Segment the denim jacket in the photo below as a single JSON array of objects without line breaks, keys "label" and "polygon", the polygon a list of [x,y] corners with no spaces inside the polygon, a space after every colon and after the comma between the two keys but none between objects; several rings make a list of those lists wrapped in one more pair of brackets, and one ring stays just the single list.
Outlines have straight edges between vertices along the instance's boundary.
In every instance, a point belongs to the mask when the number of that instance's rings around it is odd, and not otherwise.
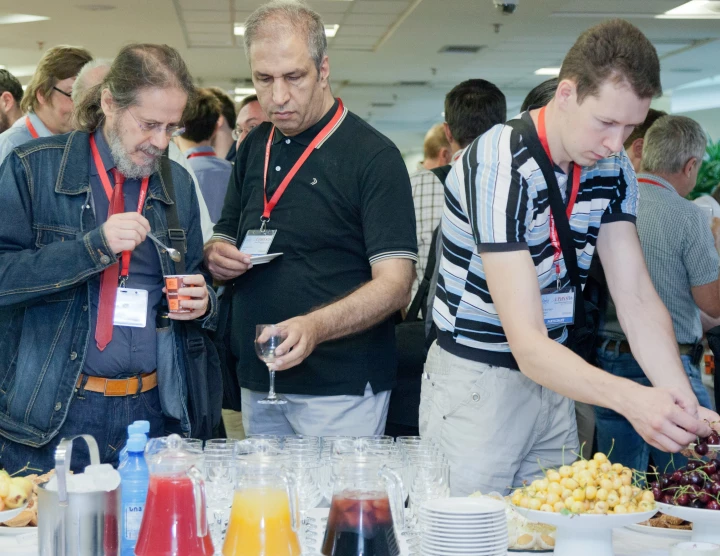
[{"label": "denim jacket", "polygon": [[[55,436],[65,419],[84,362],[90,334],[89,300],[91,295],[98,295],[101,271],[118,261],[108,245],[101,226],[96,228],[89,178],[90,157],[89,134],[81,132],[35,140],[16,148],[0,167],[0,434],[11,440],[35,447],[44,445]],[[190,430],[187,402],[186,355],[179,322],[173,320],[169,328],[158,330],[158,380],[163,413],[179,421],[184,433]],[[203,255],[197,196],[190,176],[180,165],[170,162],[180,224],[186,235],[186,268],[188,274],[199,273]],[[159,172],[151,176],[144,213],[155,235],[163,242],[169,241],[165,210],[172,202]],[[216,297],[209,285],[209,311],[200,323],[206,328],[214,328],[216,320]],[[158,250],[163,274],[175,274],[174,264],[165,252]]]}]

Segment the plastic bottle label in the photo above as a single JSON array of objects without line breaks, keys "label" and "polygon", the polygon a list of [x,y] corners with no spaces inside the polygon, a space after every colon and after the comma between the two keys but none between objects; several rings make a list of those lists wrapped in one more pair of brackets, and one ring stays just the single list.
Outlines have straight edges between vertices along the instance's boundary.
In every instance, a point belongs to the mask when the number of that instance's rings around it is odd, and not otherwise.
[{"label": "plastic bottle label", "polygon": [[138,540],[139,532],[142,520],[145,504],[129,504],[125,506],[125,523],[124,540]]}]

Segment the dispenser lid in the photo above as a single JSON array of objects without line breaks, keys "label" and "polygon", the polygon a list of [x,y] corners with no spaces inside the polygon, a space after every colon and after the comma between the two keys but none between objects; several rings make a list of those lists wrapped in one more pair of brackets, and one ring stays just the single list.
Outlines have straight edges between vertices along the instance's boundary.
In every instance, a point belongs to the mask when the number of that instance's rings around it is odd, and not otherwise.
[{"label": "dispenser lid", "polygon": [[149,421],[142,420],[138,420],[129,425],[128,426],[128,438],[133,434],[149,434],[150,429],[150,425]]},{"label": "dispenser lid", "polygon": [[173,434],[167,437],[150,439],[145,448],[145,457],[151,472],[152,473],[168,473],[185,472],[193,466],[198,465],[202,459],[202,453],[189,451],[180,435]]},{"label": "dispenser lid", "polygon": [[132,434],[129,439],[127,443],[127,451],[132,453],[143,452],[147,443],[147,439],[144,434]]}]

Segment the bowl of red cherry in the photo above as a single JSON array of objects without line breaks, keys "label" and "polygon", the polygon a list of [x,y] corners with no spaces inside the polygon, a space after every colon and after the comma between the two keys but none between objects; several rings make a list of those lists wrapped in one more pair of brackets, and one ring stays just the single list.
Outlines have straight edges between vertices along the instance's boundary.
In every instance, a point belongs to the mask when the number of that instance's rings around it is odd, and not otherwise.
[{"label": "bowl of red cherry", "polygon": [[650,485],[659,510],[665,514],[693,522],[692,541],[703,542],[720,543],[720,457],[720,438],[715,431],[709,437],[701,438],[690,446],[691,453],[685,453],[691,458],[686,466],[660,474]]}]

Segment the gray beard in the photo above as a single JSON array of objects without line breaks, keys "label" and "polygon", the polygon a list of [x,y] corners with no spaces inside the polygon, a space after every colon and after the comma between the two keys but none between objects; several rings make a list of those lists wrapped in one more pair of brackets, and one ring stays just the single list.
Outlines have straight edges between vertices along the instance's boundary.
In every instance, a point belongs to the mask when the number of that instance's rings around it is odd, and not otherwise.
[{"label": "gray beard", "polygon": [[163,151],[151,145],[147,145],[137,149],[156,158],[144,164],[138,164],[133,161],[123,145],[121,137],[121,131],[117,123],[108,129],[108,133],[109,145],[113,159],[119,172],[129,179],[140,179],[151,175],[159,171],[160,167],[160,158]]}]

